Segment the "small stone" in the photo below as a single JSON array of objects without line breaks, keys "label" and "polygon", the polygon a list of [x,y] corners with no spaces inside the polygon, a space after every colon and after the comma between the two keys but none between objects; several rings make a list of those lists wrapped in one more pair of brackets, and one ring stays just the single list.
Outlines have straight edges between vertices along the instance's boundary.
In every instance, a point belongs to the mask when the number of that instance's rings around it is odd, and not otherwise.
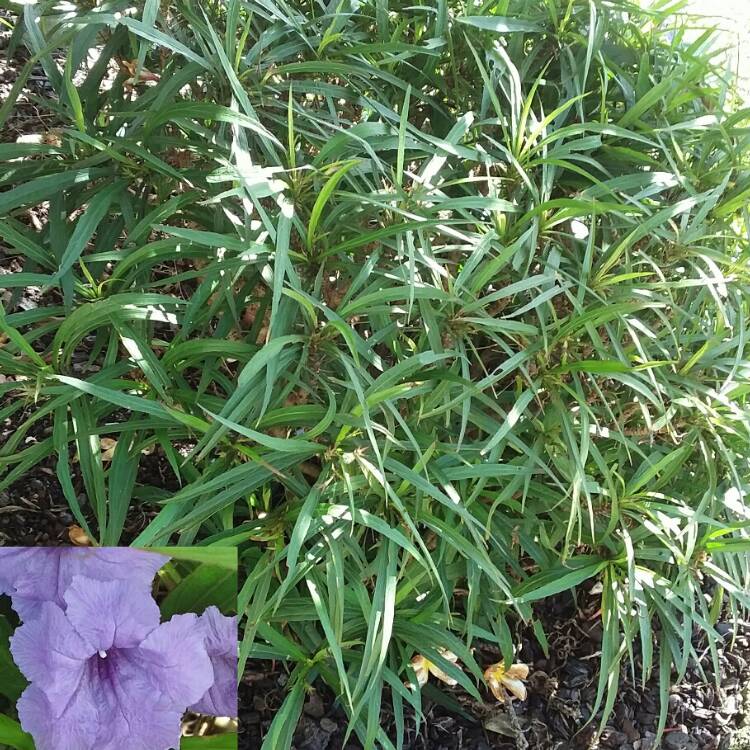
[{"label": "small stone", "polygon": [[629,741],[634,743],[640,739],[640,732],[629,718],[626,718],[622,720],[621,726],[622,730],[627,736]]},{"label": "small stone", "polygon": [[611,727],[605,727],[600,738],[600,743],[603,747],[612,748],[620,748],[627,742],[628,738],[626,734]]},{"label": "small stone", "polygon": [[577,659],[569,659],[564,668],[565,680],[565,684],[567,688],[578,688],[582,687],[590,680],[591,676],[590,667],[585,663]]},{"label": "small stone", "polygon": [[334,734],[337,730],[337,726],[335,722],[330,719],[326,717],[320,720],[320,728],[328,734]]},{"label": "small stone", "polygon": [[308,716],[319,719],[323,717],[325,713],[325,707],[321,698],[317,692],[312,692],[309,697],[303,709]]},{"label": "small stone", "polygon": [[725,697],[721,710],[721,713],[731,716],[739,712],[741,708],[740,705],[740,697],[736,694],[730,694]]},{"label": "small stone", "polygon": [[748,664],[747,660],[742,657],[737,653],[731,652],[726,654],[727,659],[738,672],[742,672],[747,668]]},{"label": "small stone", "polygon": [[666,750],[699,750],[699,743],[684,731],[674,731],[665,733],[663,743]]}]

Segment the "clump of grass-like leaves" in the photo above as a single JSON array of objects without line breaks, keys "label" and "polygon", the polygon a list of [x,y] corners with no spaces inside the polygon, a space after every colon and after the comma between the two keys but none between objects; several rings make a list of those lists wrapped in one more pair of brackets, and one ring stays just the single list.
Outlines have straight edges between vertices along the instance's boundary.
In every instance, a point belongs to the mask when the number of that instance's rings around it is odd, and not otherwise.
[{"label": "clump of grass-like leaves", "polygon": [[[22,268],[8,276],[0,353],[2,416],[18,425],[0,453],[0,490],[50,458],[78,522],[105,545],[118,543],[129,506],[157,503],[162,509],[137,540],[139,544],[239,544],[248,576],[239,601],[245,618],[241,660],[280,659],[290,666],[290,691],[263,747],[289,748],[307,686],[321,679],[336,693],[365,747],[402,748],[404,711],[421,711],[420,692],[404,686],[411,656],[422,653],[478,698],[483,674],[470,649],[476,640],[494,642],[510,665],[517,621],[533,619],[532,603],[595,579],[601,580],[602,650],[596,712],[613,708],[621,668],[660,672],[664,696],[694,656],[693,627],[703,628],[715,658],[713,626],[723,607],[734,613],[749,604],[750,344],[748,112],[739,110],[728,75],[714,60],[709,32],[687,38],[667,4],[648,12],[625,0],[525,0],[335,3],[246,0],[125,3],[109,0],[93,6],[24,5],[11,44],[26,44],[45,71],[56,94],[50,106],[61,125],[43,144],[2,144],[0,237]],[[170,494],[138,473],[144,454],[156,451],[179,490]],[[398,735],[387,737],[378,720],[383,700],[392,703]],[[15,308],[25,287],[42,290],[38,307]],[[0,110],[3,120],[13,113],[14,95]],[[463,670],[441,655],[442,648],[458,656]]]}]

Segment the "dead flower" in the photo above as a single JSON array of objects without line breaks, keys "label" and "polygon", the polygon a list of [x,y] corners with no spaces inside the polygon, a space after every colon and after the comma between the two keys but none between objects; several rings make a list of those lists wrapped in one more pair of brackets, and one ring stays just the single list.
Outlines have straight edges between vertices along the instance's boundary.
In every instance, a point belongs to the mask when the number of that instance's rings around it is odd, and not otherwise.
[{"label": "dead flower", "polygon": [[527,664],[517,663],[512,665],[506,670],[503,661],[491,665],[484,671],[484,678],[491,691],[497,700],[502,703],[508,698],[515,697],[522,701],[526,700],[527,694],[526,688],[522,681],[528,678],[529,670]]},{"label": "dead flower", "polygon": [[117,445],[117,440],[111,438],[103,437],[100,439],[101,457],[102,462],[111,462]]},{"label": "dead flower", "polygon": [[81,527],[77,525],[71,525],[68,529],[68,535],[71,542],[77,546],[92,546],[92,541]]},{"label": "dead flower", "polygon": [[137,85],[141,83],[152,82],[156,82],[160,81],[160,75],[152,72],[142,66],[139,70],[137,60],[130,60],[118,59],[117,61],[121,70],[126,73],[129,77],[124,81],[123,86],[126,91],[130,91]]},{"label": "dead flower", "polygon": [[[416,675],[420,688],[426,684],[431,673],[440,680],[450,686],[456,685],[457,681],[449,676],[436,665],[420,654],[416,654],[411,660],[410,664]],[[458,658],[454,653],[442,648],[438,648],[440,655],[448,661],[455,664]],[[405,683],[407,687],[414,688],[411,683]]]}]

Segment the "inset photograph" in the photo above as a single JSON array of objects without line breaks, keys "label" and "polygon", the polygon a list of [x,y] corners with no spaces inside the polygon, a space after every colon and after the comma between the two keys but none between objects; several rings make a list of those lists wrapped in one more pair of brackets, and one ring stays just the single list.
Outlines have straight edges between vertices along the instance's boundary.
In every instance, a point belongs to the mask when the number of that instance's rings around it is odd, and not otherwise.
[{"label": "inset photograph", "polygon": [[0,750],[191,750],[396,750],[750,750],[750,0],[0,0],[0,551]]},{"label": "inset photograph", "polygon": [[0,746],[23,750],[229,750],[237,747],[237,557],[235,548],[168,548],[153,550],[107,547],[0,547]]}]

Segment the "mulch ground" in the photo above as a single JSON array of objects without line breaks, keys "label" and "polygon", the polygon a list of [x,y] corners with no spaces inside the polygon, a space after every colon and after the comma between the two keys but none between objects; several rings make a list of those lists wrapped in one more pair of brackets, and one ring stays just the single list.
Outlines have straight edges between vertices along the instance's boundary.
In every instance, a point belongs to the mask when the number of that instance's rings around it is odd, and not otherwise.
[{"label": "mulch ground", "polygon": [[[585,750],[593,749],[644,750],[653,749],[659,711],[659,681],[654,677],[644,686],[624,668],[614,712],[599,739],[595,734],[599,716],[590,722],[597,686],[601,626],[596,615],[596,596],[580,597],[578,607],[567,594],[542,602],[536,611],[549,638],[549,653],[546,657],[529,629],[521,633],[519,660],[530,665],[527,702],[513,702],[513,716],[487,693],[487,701],[479,704],[457,688],[439,687],[462,710],[461,714],[423,695],[424,717],[417,731],[414,716],[407,716],[405,750]],[[696,666],[689,668],[685,680],[670,692],[667,728],[661,745],[668,750],[749,750],[750,741],[750,622],[721,622],[716,626],[723,639],[719,650],[719,689],[708,653],[701,662],[705,678]],[[262,662],[250,666],[241,689],[241,749],[257,748],[286,695],[288,675],[279,663]],[[293,750],[360,750],[361,746],[355,739],[344,743],[346,719],[342,709],[327,689],[310,690],[294,740]],[[484,665],[499,660],[496,650],[477,648],[477,660]],[[699,655],[705,651],[705,635],[696,630],[693,640]],[[384,709],[381,720],[394,739],[393,717]]]},{"label": "mulch ground", "polygon": [[[52,96],[52,88],[41,66],[37,66],[30,74],[10,115],[0,132],[0,142],[15,142],[19,136],[30,134],[41,134],[56,126],[60,120],[52,110],[44,105],[44,100]],[[5,102],[17,80],[19,71],[29,59],[29,54],[25,47],[21,46],[14,49],[12,56],[8,59],[7,50],[11,42],[11,34],[8,28],[0,25],[0,103]],[[8,11],[0,8],[0,17],[10,20],[13,15]]]},{"label": "mulch ground", "polygon": [[[53,546],[70,544],[69,529],[77,523],[70,510],[55,471],[55,460],[50,458],[32,468],[0,494],[0,546]],[[150,455],[141,457],[137,485],[177,490],[178,484],[162,451],[159,447]],[[127,515],[120,545],[130,544],[149,524],[159,511],[158,507],[133,502]],[[96,529],[96,523],[87,498],[83,481],[77,463],[71,465],[72,483],[83,513],[92,529]],[[28,415],[23,410],[13,418],[0,423],[0,449],[5,443]],[[27,443],[48,437],[51,433],[51,422],[42,419],[30,432],[26,439]],[[12,400],[12,395],[0,400],[0,409]]]}]

